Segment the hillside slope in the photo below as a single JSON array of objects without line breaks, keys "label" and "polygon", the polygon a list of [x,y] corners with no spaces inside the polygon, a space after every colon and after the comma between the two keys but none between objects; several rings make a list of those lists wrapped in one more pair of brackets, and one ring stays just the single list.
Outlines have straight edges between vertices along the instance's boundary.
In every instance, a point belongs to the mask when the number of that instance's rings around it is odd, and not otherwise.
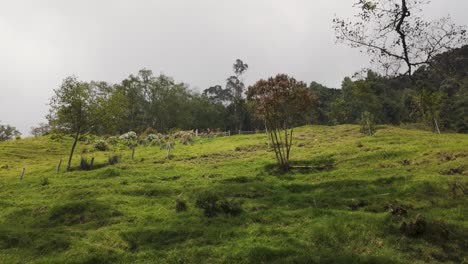
[{"label": "hillside slope", "polygon": [[[155,147],[137,147],[133,161],[129,150],[120,150],[123,160],[115,165],[106,165],[108,152],[97,152],[82,154],[95,159],[95,168],[89,171],[77,170],[82,148],[92,147],[80,145],[74,159],[75,171],[56,174],[56,168],[59,158],[66,159],[72,139],[54,142],[46,137],[0,143],[0,263],[315,263],[387,263],[468,262],[468,135],[456,134],[438,135],[426,132],[381,126],[373,137],[364,137],[357,126],[344,125],[335,127],[309,126],[296,129],[292,158],[295,164],[311,167],[282,174],[274,170],[274,153],[267,149],[265,134],[196,140],[193,146],[175,145],[173,160],[165,160],[165,151]],[[220,207],[216,216],[209,217],[198,207],[212,203]],[[185,201],[188,210],[176,213],[176,201]],[[17,178],[23,166],[26,170],[22,182]]]}]

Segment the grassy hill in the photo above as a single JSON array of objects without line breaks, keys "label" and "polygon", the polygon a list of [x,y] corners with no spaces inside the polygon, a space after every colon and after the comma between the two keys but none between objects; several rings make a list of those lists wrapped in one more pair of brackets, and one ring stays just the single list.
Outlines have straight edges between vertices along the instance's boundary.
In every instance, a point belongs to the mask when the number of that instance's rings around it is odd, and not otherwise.
[{"label": "grassy hill", "polygon": [[[82,155],[95,158],[94,170],[82,171],[77,168],[83,148],[92,149],[85,145],[78,146],[73,171],[56,174],[56,167],[60,157],[65,160],[72,142],[70,137],[56,143],[45,137],[0,143],[0,263],[338,263],[387,263],[468,262],[468,135],[454,134],[438,135],[426,132],[381,126],[373,137],[364,137],[357,126],[345,125],[333,127],[309,126],[296,129],[292,160],[296,165],[308,165],[310,169],[297,169],[283,175],[274,169],[274,153],[267,148],[265,134],[199,139],[191,146],[175,145],[173,160],[165,160],[165,151],[155,147],[137,147],[133,161],[130,150],[121,149],[122,161],[115,165],[107,165],[107,157],[112,152],[93,152]],[[26,170],[22,182],[18,177],[23,166]],[[183,211],[184,201],[188,210]]]}]

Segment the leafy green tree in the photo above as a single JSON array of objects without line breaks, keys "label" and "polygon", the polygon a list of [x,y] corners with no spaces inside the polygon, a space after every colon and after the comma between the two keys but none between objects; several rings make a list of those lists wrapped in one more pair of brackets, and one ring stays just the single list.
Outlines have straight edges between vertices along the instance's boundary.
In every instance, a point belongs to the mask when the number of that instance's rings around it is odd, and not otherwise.
[{"label": "leafy green tree", "polygon": [[245,72],[247,71],[249,66],[239,59],[237,59],[233,66],[234,75],[227,78],[226,90],[228,90],[232,96],[232,102],[231,106],[232,110],[232,114],[230,118],[232,125],[235,130],[242,130],[247,112],[245,101],[243,96],[245,91],[244,76]]},{"label": "leafy green tree", "polygon": [[30,133],[35,137],[40,136],[46,135],[50,133],[51,129],[49,125],[50,124],[42,123],[42,122],[38,124],[39,125],[35,127],[31,127]]},{"label": "leafy green tree", "polygon": [[230,103],[233,99],[233,95],[229,89],[223,89],[220,85],[216,85],[208,88],[203,91],[203,96],[205,96],[209,99],[212,104],[221,104],[225,105]]},{"label": "leafy green tree", "polygon": [[253,104],[258,117],[264,119],[272,141],[277,161],[281,168],[287,170],[290,168],[289,161],[290,153],[293,141],[293,127],[304,121],[304,114],[308,112],[315,104],[316,98],[303,82],[297,81],[295,79],[284,74],[278,74],[277,76],[264,80],[260,80],[248,89],[248,98]]},{"label": "leafy green tree", "polygon": [[433,92],[427,89],[422,88],[418,95],[414,97],[416,107],[424,121],[432,127],[439,135],[440,133],[439,123],[440,117],[441,106],[444,96],[443,92]]},{"label": "leafy green tree", "polygon": [[91,116],[93,125],[91,128],[91,132],[98,134],[122,134],[124,126],[122,126],[126,121],[126,115],[128,107],[128,101],[121,87],[109,84],[105,82],[90,82],[90,89],[91,94],[90,103],[90,111],[92,112]]},{"label": "leafy green tree", "polygon": [[20,136],[21,134],[15,127],[8,125],[0,125],[0,142],[10,140]]},{"label": "leafy green tree", "polygon": [[59,88],[54,90],[54,95],[50,100],[50,112],[47,118],[52,125],[74,134],[74,139],[67,165],[67,171],[71,170],[70,169],[73,155],[80,133],[86,130],[90,125],[92,109],[90,100],[91,96],[91,92],[89,84],[78,80],[75,76],[66,77]]}]

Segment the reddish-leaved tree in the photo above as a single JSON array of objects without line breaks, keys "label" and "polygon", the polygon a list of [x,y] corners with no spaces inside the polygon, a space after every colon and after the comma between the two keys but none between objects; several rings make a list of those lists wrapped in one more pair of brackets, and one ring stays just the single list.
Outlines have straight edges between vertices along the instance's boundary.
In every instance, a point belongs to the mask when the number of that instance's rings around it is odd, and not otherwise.
[{"label": "reddish-leaved tree", "polygon": [[275,77],[271,77],[267,80],[259,80],[247,90],[248,99],[254,106],[257,117],[264,120],[275,152],[278,163],[283,169],[287,170],[290,168],[289,159],[293,138],[293,127],[301,123],[309,110],[316,105],[316,98],[313,94],[307,87],[305,83],[283,74],[279,74]]}]

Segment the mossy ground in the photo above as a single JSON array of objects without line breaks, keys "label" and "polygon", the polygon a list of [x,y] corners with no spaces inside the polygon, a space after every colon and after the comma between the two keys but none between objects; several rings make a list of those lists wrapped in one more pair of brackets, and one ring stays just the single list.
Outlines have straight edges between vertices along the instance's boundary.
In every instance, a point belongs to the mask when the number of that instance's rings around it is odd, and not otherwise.
[{"label": "mossy ground", "polygon": [[[274,168],[274,153],[267,148],[265,134],[199,139],[191,146],[176,145],[172,160],[165,160],[165,151],[155,147],[137,147],[133,161],[130,150],[121,150],[121,163],[107,166],[107,158],[113,151],[82,154],[95,159],[95,169],[83,171],[78,169],[82,149],[93,146],[79,146],[73,161],[74,167],[71,172],[56,174],[56,166],[60,158],[66,159],[71,143],[71,137],[56,143],[45,137],[0,143],[0,263],[387,263],[468,262],[468,135],[454,134],[440,134],[382,126],[373,137],[364,137],[357,126],[345,125],[333,127],[311,126],[296,128],[292,159],[294,164],[311,167],[282,174]],[[240,204],[243,211],[240,215],[221,214],[208,218],[195,205],[197,197],[207,191]],[[411,222],[419,213],[426,219],[425,232],[417,237],[400,232],[401,223]],[[392,206],[405,208],[407,215],[393,215],[388,211]],[[177,200],[186,202],[187,211],[175,212]],[[26,170],[23,181],[17,178],[23,166]]]}]

